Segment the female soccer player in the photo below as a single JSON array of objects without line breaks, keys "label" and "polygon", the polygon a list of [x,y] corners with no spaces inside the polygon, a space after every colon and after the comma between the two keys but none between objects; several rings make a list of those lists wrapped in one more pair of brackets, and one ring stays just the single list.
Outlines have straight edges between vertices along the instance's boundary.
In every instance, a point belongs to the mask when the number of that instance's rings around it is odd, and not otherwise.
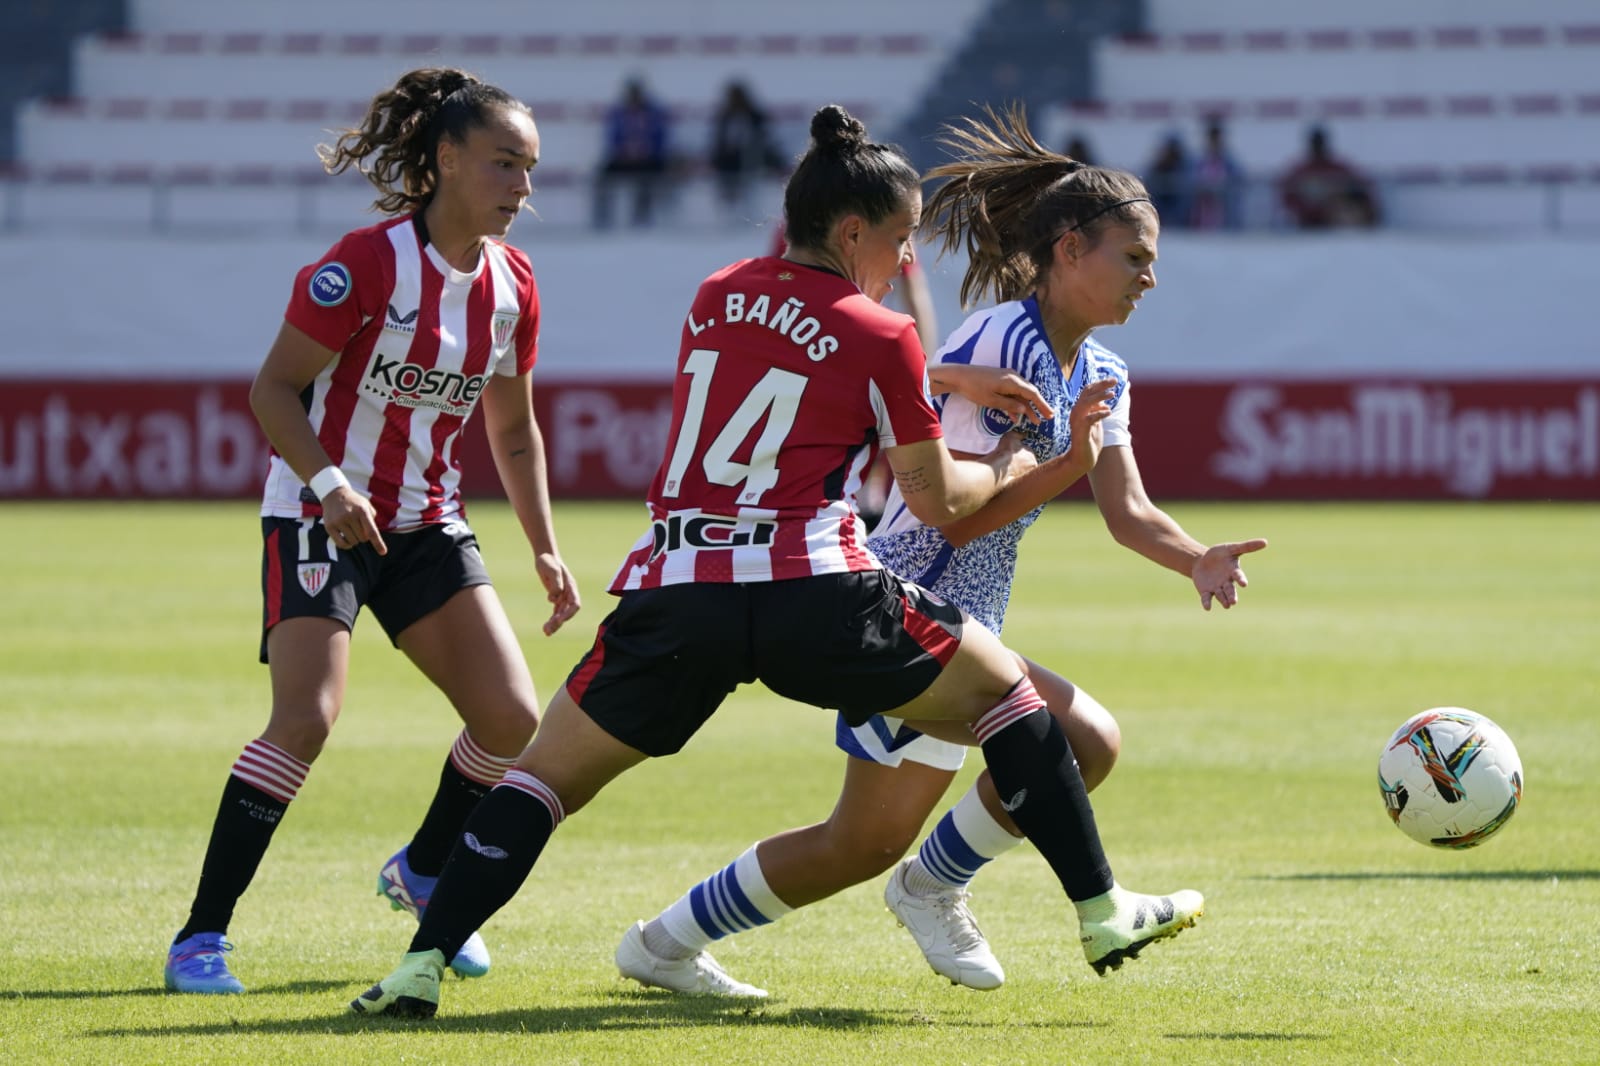
[{"label": "female soccer player", "polygon": [[[936,528],[909,511],[895,494],[867,545],[888,568],[956,604],[997,635],[1005,618],[1020,539],[1049,501],[1087,472],[1106,525],[1118,542],[1192,579],[1204,605],[1232,606],[1245,579],[1238,556],[1266,546],[1259,540],[1205,547],[1149,501],[1140,481],[1128,429],[1128,374],[1124,363],[1089,336],[1096,327],[1123,323],[1153,286],[1159,222],[1142,185],[1131,174],[1085,165],[1039,147],[1019,110],[947,132],[959,158],[930,172],[947,180],[930,199],[927,216],[946,250],[964,246],[970,256],[961,294],[964,305],[988,293],[1003,303],[973,315],[946,341],[935,379],[969,367],[999,368],[1020,374],[1038,390],[1046,409],[1071,412],[1020,432],[1040,463],[972,516]],[[838,725],[838,745],[850,756],[838,805],[826,821],[764,839],[652,920],[630,928],[616,954],[621,973],[649,985],[688,992],[760,997],[764,991],[728,977],[704,949],[716,938],[759,925],[881,873],[905,853],[961,766],[968,738],[938,739],[894,716]],[[889,881],[885,901],[917,940],[934,971],[971,988],[998,988],[1004,975],[971,915],[966,887],[982,865],[1019,841],[1018,830],[987,771]],[[1032,661],[1019,660],[1070,741],[1089,789],[1107,777],[1120,749],[1120,732],[1108,711],[1071,682]],[[954,455],[984,454],[1016,426],[994,409],[954,396],[942,405],[942,425]],[[1198,900],[1173,912],[1157,909],[1148,936],[1171,935],[1198,912]]]},{"label": "female soccer player", "polygon": [[[528,198],[540,140],[528,108],[502,90],[454,69],[420,69],[374,98],[362,125],[320,151],[329,172],[360,166],[381,193],[375,205],[392,219],[346,235],[297,277],[281,329],[252,386],[251,405],[273,448],[262,505],[264,618],[261,657],[270,667],[272,706],[266,730],[243,749],[225,786],[189,917],[168,951],[164,981],[175,992],[242,993],[225,960],[227,926],[280,821],[329,735],[343,702],[352,626],[365,604],[395,644],[443,692],[465,724],[446,759],[435,796],[414,838],[380,868],[379,889],[395,907],[421,914],[466,815],[522,751],[537,725],[539,704],[518,640],[488,577],[462,504],[455,456],[462,428],[481,396],[492,452],[507,495],[533,550],[536,571],[553,607],[543,632],[552,634],[580,608],[578,590],[558,551],[551,516],[543,443],[532,406],[530,376],[536,357],[540,302],[527,256],[501,241]],[[489,967],[480,938],[456,958],[457,971],[475,976]]]},{"label": "female soccer player", "polygon": [[1192,915],[1199,896],[1147,897],[1114,886],[1072,751],[1014,656],[958,609],[885,571],[866,546],[853,497],[880,444],[886,449],[903,504],[931,526],[972,514],[1033,462],[1011,433],[979,460],[952,459],[923,386],[926,361],[911,319],[878,304],[911,252],[921,208],[920,177],[898,148],[869,141],[861,124],[835,105],[812,118],[812,143],[785,188],[789,253],[733,263],[704,280],[684,322],[667,450],[647,496],[652,525],[625,560],[611,588],[621,599],[550,705],[534,742],[469,818],[400,967],[351,1004],[356,1011],[430,1017],[437,1009],[442,971],[472,932],[515,895],[556,827],[613,778],[648,757],[676,753],[737,685],[758,680],[785,697],[841,711],[856,726],[878,713],[940,720],[975,733],[1015,820],[1048,861],[1079,908],[1081,934],[1093,961],[1118,957],[1144,937],[1150,914]]}]

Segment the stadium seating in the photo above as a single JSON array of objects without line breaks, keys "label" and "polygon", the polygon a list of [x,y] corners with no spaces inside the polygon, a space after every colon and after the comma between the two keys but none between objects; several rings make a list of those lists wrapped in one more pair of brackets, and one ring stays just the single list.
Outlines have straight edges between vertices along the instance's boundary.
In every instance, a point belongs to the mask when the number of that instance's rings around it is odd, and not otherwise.
[{"label": "stadium seating", "polygon": [[[823,0],[797,8],[712,1],[651,5],[594,3],[563,8],[562,23],[529,25],[525,6],[488,0],[452,6],[447,20],[433,4],[348,3],[229,6],[169,0],[136,3],[140,33],[84,40],[77,49],[74,99],[29,104],[20,118],[21,158],[35,168],[109,160],[127,164],[279,165],[296,158],[315,163],[310,151],[328,127],[358,120],[362,104],[406,69],[426,65],[463,66],[530,101],[545,133],[545,153],[557,168],[589,169],[599,155],[602,116],[626,77],[637,74],[676,117],[674,149],[686,157],[703,153],[712,109],[729,79],[744,78],[775,116],[786,149],[803,148],[806,121],[818,104],[834,100],[860,110],[875,125],[896,123],[983,4],[981,0],[934,0],[927,20],[909,32],[902,19],[877,19],[838,0]],[[620,30],[608,25],[606,7],[626,9],[629,25]],[[826,25],[850,25],[848,33],[816,31]],[[837,8],[838,20],[818,15]]]},{"label": "stadium seating", "polygon": [[[1600,184],[1600,9],[1578,0],[1539,0],[1512,8],[1497,4],[1418,1],[1400,7],[1377,0],[1358,0],[1332,7],[1231,0],[1205,5],[1152,0],[1148,34],[1099,42],[1093,58],[1097,94],[1094,100],[1061,102],[1040,124],[1046,136],[1058,145],[1079,136],[1093,148],[1096,161],[1141,172],[1165,137],[1176,133],[1194,150],[1209,118],[1224,119],[1228,147],[1257,185],[1267,185],[1302,154],[1310,126],[1327,129],[1334,153],[1376,176],[1396,200],[1416,186],[1497,185],[1515,187],[1527,208],[1550,196],[1550,187]],[[1481,197],[1461,217],[1483,217]],[[1257,189],[1257,205],[1270,205],[1270,189]]]},{"label": "stadium seating", "polygon": [[[19,172],[32,186],[69,184],[311,188],[319,172],[314,146],[359,119],[372,94],[415,65],[450,64],[472,70],[529,100],[541,127],[544,161],[537,178],[547,220],[579,222],[588,214],[582,202],[601,151],[603,115],[627,77],[639,75],[674,117],[673,148],[681,173],[693,173],[705,156],[712,109],[727,80],[743,77],[770,112],[784,153],[803,149],[807,117],[823,101],[843,102],[881,134],[893,136],[990,5],[989,0],[925,0],[910,21],[903,3],[814,0],[804,5],[749,4],[746,0],[594,1],[579,5],[541,5],[534,20],[521,0],[461,0],[443,16],[434,0],[280,0],[272,4],[233,5],[201,0],[129,0],[131,33],[86,38],[76,45],[72,96],[26,103],[18,114]],[[1274,223],[1270,183],[1301,151],[1310,125],[1328,128],[1334,151],[1381,179],[1389,204],[1414,204],[1390,219],[1443,224],[1485,216],[1483,197],[1456,193],[1460,186],[1514,191],[1522,203],[1505,218],[1545,218],[1551,198],[1600,201],[1600,18],[1592,0],[1529,0],[1513,9],[1484,0],[1347,0],[1335,8],[1260,0],[1147,0],[1148,33],[1099,42],[1092,57],[1096,95],[1035,113],[1034,127],[1054,146],[1083,136],[1099,162],[1143,171],[1163,137],[1177,131],[1193,148],[1208,117],[1226,118],[1228,145],[1252,178],[1251,223]],[[684,221],[703,224],[716,209],[705,199]],[[1407,190],[1451,188],[1442,198]]]}]

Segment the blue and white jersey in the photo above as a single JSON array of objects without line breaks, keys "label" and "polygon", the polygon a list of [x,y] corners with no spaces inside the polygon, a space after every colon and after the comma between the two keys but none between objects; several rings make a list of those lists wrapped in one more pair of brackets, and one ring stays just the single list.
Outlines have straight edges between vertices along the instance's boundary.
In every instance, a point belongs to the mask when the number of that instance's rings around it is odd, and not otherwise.
[{"label": "blue and white jersey", "polygon": [[[936,357],[938,362],[1002,367],[1016,372],[1036,387],[1056,414],[1036,427],[1025,422],[1018,428],[1007,415],[952,394],[935,401],[948,446],[953,451],[987,455],[1005,432],[1016,430],[1041,464],[1067,451],[1070,445],[1069,410],[1087,384],[1109,378],[1118,381],[1110,399],[1111,413],[1102,423],[1104,447],[1131,444],[1129,378],[1126,363],[1091,337],[1082,344],[1068,378],[1049,342],[1033,297],[974,313],[949,338]],[[1043,505],[1007,525],[956,549],[938,530],[921,524],[906,507],[896,486],[888,497],[883,517],[868,540],[868,546],[887,568],[963,608],[978,622],[997,634],[1001,631],[1015,573],[1019,541],[1043,509]]]}]

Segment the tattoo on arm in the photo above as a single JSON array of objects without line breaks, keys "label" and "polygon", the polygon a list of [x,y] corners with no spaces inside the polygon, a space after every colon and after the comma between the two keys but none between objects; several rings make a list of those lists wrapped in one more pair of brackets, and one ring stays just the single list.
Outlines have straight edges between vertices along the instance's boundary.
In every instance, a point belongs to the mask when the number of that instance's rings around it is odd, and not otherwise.
[{"label": "tattoo on arm", "polygon": [[903,494],[910,494],[924,491],[929,488],[931,483],[924,468],[919,467],[904,471],[893,471],[895,479],[899,485]]},{"label": "tattoo on arm", "polygon": [[518,457],[528,452],[527,447],[521,447],[513,450],[510,454],[511,457]]}]

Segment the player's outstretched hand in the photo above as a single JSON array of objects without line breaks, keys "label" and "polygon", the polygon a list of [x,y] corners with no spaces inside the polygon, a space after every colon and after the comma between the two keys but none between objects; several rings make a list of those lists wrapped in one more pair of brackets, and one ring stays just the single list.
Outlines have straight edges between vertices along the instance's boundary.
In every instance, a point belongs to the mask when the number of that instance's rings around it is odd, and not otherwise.
[{"label": "player's outstretched hand", "polygon": [[574,577],[559,557],[551,553],[541,553],[536,556],[536,571],[547,593],[547,599],[552,605],[552,613],[541,628],[546,637],[552,635],[581,609],[581,600]]},{"label": "player's outstretched hand", "polygon": [[1241,555],[1262,550],[1269,544],[1267,540],[1258,538],[1245,541],[1221,543],[1210,547],[1196,562],[1191,572],[1194,585],[1200,594],[1202,607],[1209,611],[1213,598],[1225,609],[1230,608],[1239,601],[1239,589],[1249,584],[1239,562]]}]

